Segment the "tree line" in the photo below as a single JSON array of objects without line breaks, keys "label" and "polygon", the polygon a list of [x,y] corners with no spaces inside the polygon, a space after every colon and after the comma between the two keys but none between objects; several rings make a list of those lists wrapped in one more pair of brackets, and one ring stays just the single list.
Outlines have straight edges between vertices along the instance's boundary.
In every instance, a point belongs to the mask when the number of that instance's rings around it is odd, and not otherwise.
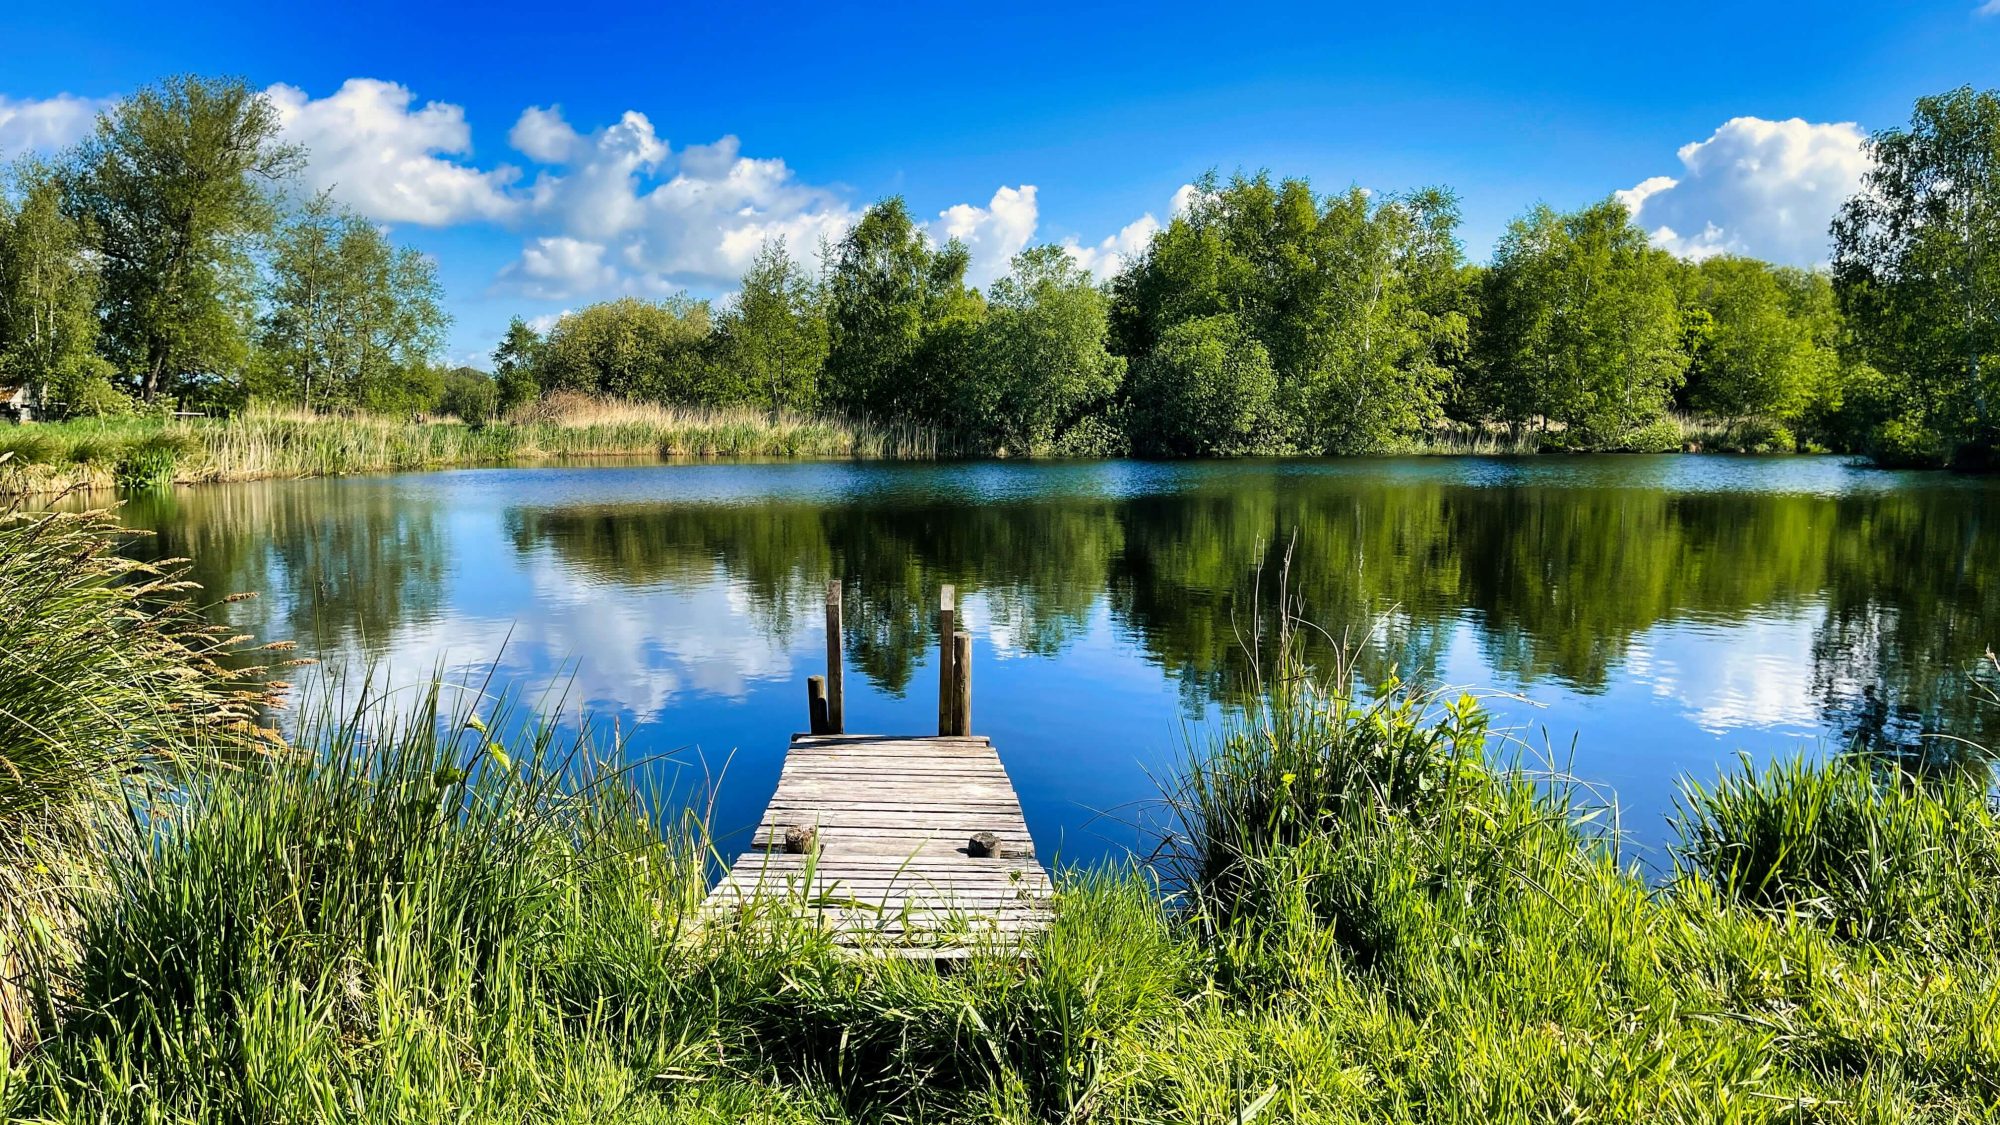
[{"label": "tree line", "polygon": [[1865,451],[1888,463],[1981,465],[1999,448],[1993,411],[2000,352],[2000,92],[1963,89],[1919,100],[1910,124],[1872,137],[1873,171],[1833,224],[1831,269],[1807,271],[1729,255],[1691,263],[1654,246],[1615,198],[1565,213],[1539,205],[1513,221],[1484,265],[1466,260],[1450,190],[1317,192],[1306,178],[1205,176],[1187,205],[1114,278],[1094,279],[1057,245],[1028,248],[985,290],[968,283],[966,247],[933,244],[899,197],[877,203],[811,266],[781,241],[765,245],[729,301],[614,299],[566,314],[543,334],[517,318],[493,355],[493,376],[434,364],[446,321],[431,264],[323,198],[281,209],[272,190],[304,156],[281,142],[272,108],[242,84],[185,77],[142,91],[105,115],[92,138],[59,163],[18,168],[0,216],[0,374],[40,383],[71,410],[113,409],[128,398],[226,408],[254,397],[319,409],[442,409],[477,421],[563,390],[653,402],[838,413],[929,428],[966,452],[1077,456],[1373,453],[1408,448],[1454,434],[1502,434],[1518,448],[1679,449],[1678,412],[1739,423],[1747,446]]}]

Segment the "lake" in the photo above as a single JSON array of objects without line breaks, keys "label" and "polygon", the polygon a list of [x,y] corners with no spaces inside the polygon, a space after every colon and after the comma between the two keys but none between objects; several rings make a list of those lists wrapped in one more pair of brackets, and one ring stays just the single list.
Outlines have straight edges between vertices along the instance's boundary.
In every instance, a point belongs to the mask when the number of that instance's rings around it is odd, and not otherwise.
[{"label": "lake", "polygon": [[773,787],[788,735],[806,725],[804,677],[824,671],[823,598],[829,576],[845,579],[848,730],[918,734],[935,728],[936,587],[953,582],[975,645],[973,726],[1000,746],[1043,858],[1085,863],[1125,854],[1162,778],[1244,685],[1242,637],[1269,606],[1285,552],[1306,618],[1358,643],[1363,670],[1486,692],[1515,753],[1555,764],[1616,799],[1628,837],[1657,863],[1678,778],[1709,778],[1735,760],[1863,745],[1887,754],[1946,747],[1929,733],[1983,740],[1997,719],[1968,690],[1986,647],[2000,639],[2000,480],[1864,469],[1833,458],[1625,457],[1172,463],[700,464],[492,469],[190,488],[128,503],[124,518],[156,532],[145,554],[191,557],[208,593],[262,592],[214,611],[263,639],[289,638],[333,668],[369,669],[397,684],[485,678],[534,702],[552,691],[621,734],[655,779],[683,791],[720,773],[714,809],[724,848],[740,845]]}]

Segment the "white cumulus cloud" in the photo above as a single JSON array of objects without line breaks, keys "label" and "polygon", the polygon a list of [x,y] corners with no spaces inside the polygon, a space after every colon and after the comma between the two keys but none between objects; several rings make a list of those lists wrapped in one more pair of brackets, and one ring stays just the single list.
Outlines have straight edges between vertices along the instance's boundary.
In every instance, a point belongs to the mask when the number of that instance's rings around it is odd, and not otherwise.
[{"label": "white cumulus cloud", "polygon": [[532,107],[525,109],[509,133],[509,141],[514,148],[535,161],[547,164],[564,163],[579,154],[582,139],[565,119],[560,106]]},{"label": "white cumulus cloud", "polygon": [[1841,204],[1854,194],[1870,164],[1864,148],[1865,134],[1855,123],[1810,123],[1798,118],[1780,121],[1740,116],[1725,123],[1708,139],[1684,145],[1677,153],[1683,169],[1678,176],[1657,175],[1617,194],[1658,245],[1693,261],[1721,254],[1743,254],[1786,264],[1812,266],[1829,258],[1829,224]]},{"label": "white cumulus cloud", "polygon": [[114,103],[115,99],[81,97],[68,94],[60,94],[44,99],[16,99],[0,94],[0,159],[10,159],[28,153],[52,153],[82,139],[91,132],[98,114]]},{"label": "white cumulus cloud", "polygon": [[1152,238],[1161,228],[1159,221],[1149,212],[1094,245],[1085,246],[1074,236],[1065,239],[1062,245],[1071,258],[1101,283],[1122,271],[1127,264],[1144,253]]},{"label": "white cumulus cloud", "polygon": [[558,108],[530,107],[509,132],[513,147],[545,167],[523,194],[523,223],[548,233],[532,238],[500,278],[501,286],[548,298],[596,295],[613,291],[662,294],[686,287],[712,287],[737,280],[766,241],[782,238],[801,256],[811,259],[822,239],[837,240],[859,215],[838,191],[803,182],[782,159],[745,157],[736,136],[674,150],[645,114],[628,110],[614,123],[584,135],[568,123]]},{"label": "white cumulus cloud", "polygon": [[537,237],[524,246],[519,258],[502,272],[502,282],[530,297],[552,299],[613,287],[619,274],[605,259],[607,248],[602,244],[563,235]]},{"label": "white cumulus cloud", "polygon": [[955,239],[967,246],[971,260],[967,279],[978,285],[984,285],[1006,272],[1013,257],[1026,248],[1038,225],[1037,186],[1024,184],[1019,187],[999,187],[985,207],[962,203],[941,211],[933,232],[941,236],[940,240]]},{"label": "white cumulus cloud", "polygon": [[280,115],[285,139],[305,146],[310,156],[302,179],[309,189],[330,191],[334,198],[372,220],[440,226],[480,220],[504,220],[516,215],[523,204],[508,191],[519,171],[506,165],[484,170],[468,162],[473,151],[471,131],[461,106],[435,101],[418,106],[413,91],[397,83],[354,77],[326,98],[313,98],[297,87],[279,83],[265,91]]},{"label": "white cumulus cloud", "polygon": [[[1150,211],[1094,245],[1084,245],[1074,236],[1065,239],[1062,244],[1070,257],[1100,282],[1108,280],[1145,253],[1154,235],[1164,226]],[[1200,193],[1194,184],[1182,184],[1172,195],[1168,209],[1169,221],[1187,213]]]}]

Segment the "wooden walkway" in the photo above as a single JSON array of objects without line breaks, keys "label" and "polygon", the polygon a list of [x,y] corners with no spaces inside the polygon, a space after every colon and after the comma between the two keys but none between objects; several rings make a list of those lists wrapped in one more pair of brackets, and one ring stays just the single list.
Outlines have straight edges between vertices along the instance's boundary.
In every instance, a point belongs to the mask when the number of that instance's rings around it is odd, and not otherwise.
[{"label": "wooden walkway", "polygon": [[952,628],[952,588],[944,587],[940,615],[939,736],[845,735],[839,666],[840,597],[837,584],[828,590],[829,677],[809,680],[808,697],[814,732],[793,737],[776,789],[751,845],[709,895],[706,910],[713,917],[729,917],[750,907],[796,909],[830,928],[839,943],[879,955],[952,958],[980,948],[1016,948],[1048,923],[1051,883],[1037,858],[1015,791],[990,740],[970,734],[970,639]]},{"label": "wooden walkway", "polygon": [[[1047,923],[1051,883],[1036,857],[1017,798],[992,744],[985,737],[891,737],[848,735],[798,735],[792,742],[774,795],[749,848],[710,895],[710,910],[731,910],[757,896],[785,903],[819,917],[843,944],[894,952],[939,954],[998,943],[1017,943]],[[973,836],[990,832],[998,855],[977,855]]]}]

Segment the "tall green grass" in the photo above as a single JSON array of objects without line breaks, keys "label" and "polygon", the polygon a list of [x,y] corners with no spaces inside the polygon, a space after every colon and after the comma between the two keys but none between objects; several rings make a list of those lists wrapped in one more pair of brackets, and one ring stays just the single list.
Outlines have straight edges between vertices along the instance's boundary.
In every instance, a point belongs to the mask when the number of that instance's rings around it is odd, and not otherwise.
[{"label": "tall green grass", "polygon": [[96,884],[99,846],[116,829],[123,802],[164,781],[172,772],[222,753],[253,753],[271,737],[257,725],[261,710],[276,699],[263,669],[243,660],[246,640],[205,622],[188,599],[192,589],[178,564],[146,565],[120,557],[112,547],[125,533],[108,511],[27,514],[0,509],[0,1031],[13,1040],[22,1036],[34,996],[36,960],[66,947],[74,889]]},{"label": "tall green grass", "polygon": [[1827,762],[1779,761],[1758,773],[1748,767],[1688,796],[1679,826],[1685,870],[1706,878],[1728,897],[1753,906],[1810,916],[1848,937],[1991,951],[2000,948],[2000,832],[1984,789],[1958,778],[1924,779],[1848,757]]}]

